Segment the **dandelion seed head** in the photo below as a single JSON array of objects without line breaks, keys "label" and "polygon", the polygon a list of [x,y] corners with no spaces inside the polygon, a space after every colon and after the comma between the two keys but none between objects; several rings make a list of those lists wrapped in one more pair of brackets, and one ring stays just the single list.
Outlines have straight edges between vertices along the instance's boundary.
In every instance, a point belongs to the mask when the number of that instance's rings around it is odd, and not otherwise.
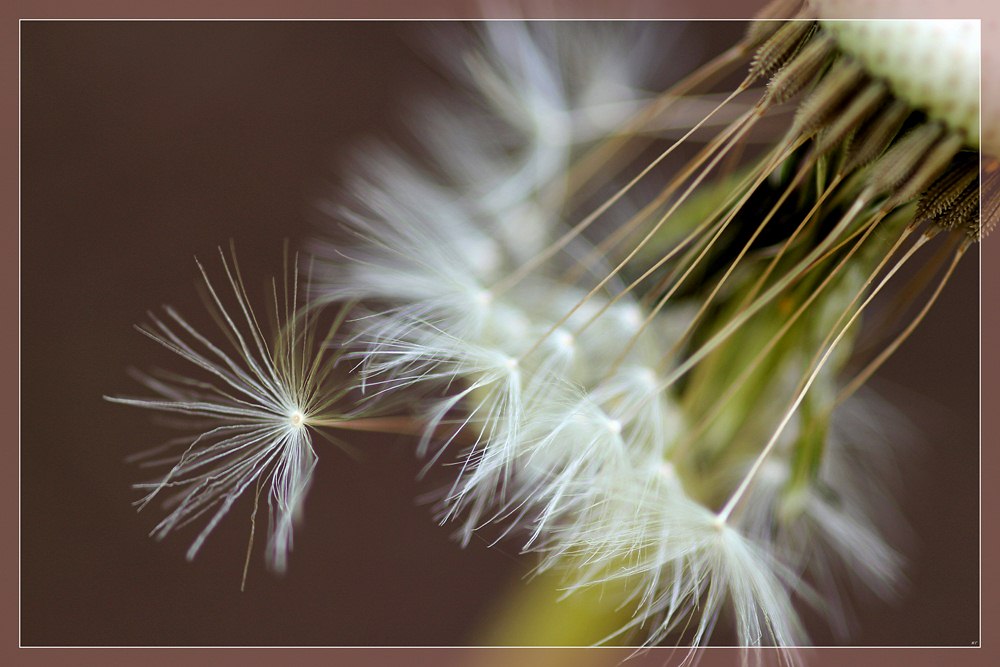
[{"label": "dandelion seed head", "polygon": [[[648,644],[674,639],[705,645],[726,606],[742,646],[793,646],[807,640],[791,598],[813,596],[806,577],[833,582],[835,569],[848,569],[868,587],[888,597],[899,581],[900,558],[884,537],[877,508],[888,495],[864,489],[878,483],[880,439],[862,427],[873,416],[842,402],[838,385],[852,353],[853,325],[884,284],[932,235],[906,246],[912,229],[902,207],[936,183],[921,211],[936,230],[972,226],[970,181],[938,181],[963,145],[964,137],[913,112],[914,97],[873,78],[879,73],[845,56],[853,37],[809,20],[755,32],[760,43],[741,86],[694,125],[668,116],[678,91],[649,95],[649,48],[661,45],[628,27],[592,32],[590,27],[491,23],[464,37],[460,58],[443,56],[441,65],[458,78],[463,100],[455,109],[428,99],[416,102],[409,124],[431,168],[387,145],[369,141],[351,162],[347,202],[319,204],[332,223],[311,245],[320,263],[309,285],[314,308],[361,302],[350,324],[353,368],[367,397],[405,405],[421,428],[417,451],[429,466],[447,458],[457,471],[435,506],[440,522],[455,524],[463,545],[478,531],[495,530],[539,557],[538,569],[566,572],[568,593],[599,586],[633,614],[609,639],[639,632]],[[283,570],[316,461],[312,435],[347,416],[330,412],[343,391],[327,388],[329,338],[316,348],[315,321],[273,295],[281,332],[273,341],[263,334],[238,273],[225,267],[237,306],[228,310],[208,283],[233,351],[217,346],[170,310],[147,334],[212,376],[213,384],[173,377],[143,380],[158,398],[116,401],[212,420],[148,495],[179,489],[174,510],[156,530],[161,535],[214,511],[191,553],[248,488],[266,489],[272,519],[267,561]],[[638,174],[586,173],[627,143],[660,147],[659,122],[691,127]],[[643,205],[631,202],[637,184],[700,127],[722,129]],[[762,117],[787,100],[796,103],[787,136],[744,165],[738,162]],[[697,75],[709,80],[750,53],[745,42]],[[585,213],[606,189],[616,193]]]},{"label": "dandelion seed head", "polygon": [[[931,116],[943,120],[952,128],[963,132],[972,147],[979,147],[980,98],[979,94],[980,30],[976,20],[938,20],[835,20],[822,22],[823,28],[835,37],[841,49],[859,59],[871,74],[885,78],[896,95],[918,109],[926,109]],[[840,12],[829,3],[818,3],[821,16],[831,11],[835,17]]]}]

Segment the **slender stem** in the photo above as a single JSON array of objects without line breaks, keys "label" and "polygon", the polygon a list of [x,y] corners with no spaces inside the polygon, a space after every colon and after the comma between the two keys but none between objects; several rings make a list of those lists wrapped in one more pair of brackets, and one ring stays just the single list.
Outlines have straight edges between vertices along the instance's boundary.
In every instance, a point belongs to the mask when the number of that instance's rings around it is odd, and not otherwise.
[{"label": "slender stem", "polygon": [[687,434],[683,442],[678,447],[678,452],[684,452],[698,438],[749,378],[754,371],[787,333],[809,307],[823,292],[830,283],[837,277],[853,256],[860,248],[875,227],[874,221],[865,226],[865,233],[840,260],[834,268],[827,272],[820,284],[813,289],[805,300],[747,365],[736,379],[729,383],[725,392],[714,402],[712,406]]},{"label": "slender stem", "polygon": [[759,114],[755,113],[732,139],[728,146],[721,151],[698,176],[678,199],[645,236],[611,272],[603,279],[561,318],[546,331],[527,352],[521,355],[522,359],[537,350],[545,340],[618,274],[645,246],[715,166],[725,155],[728,149],[738,142],[741,136],[751,129]]},{"label": "slender stem", "polygon": [[744,494],[763,463],[772,450],[797,409],[840,341],[867,306],[887,283],[912,255],[929,240],[928,236],[922,235],[886,275],[858,308],[828,347],[783,417],[776,430],[754,462],[749,471],[718,515],[718,520],[723,523],[727,521],[736,505]]},{"label": "slender stem", "polygon": [[395,417],[380,417],[356,419],[308,419],[307,424],[311,426],[346,430],[376,432],[409,435],[422,435],[426,429],[426,424],[412,417],[397,416]]},{"label": "slender stem", "polygon": [[963,239],[952,260],[935,289],[921,310],[901,333],[845,387],[841,391],[835,399],[835,405],[841,403],[861,387],[868,379],[898,348],[912,333],[927,314],[936,301],[968,247],[968,243]]},{"label": "slender stem", "polygon": [[[751,317],[771,301],[782,291],[805,273],[815,267],[814,260],[824,253],[839,235],[850,225],[867,203],[869,197],[868,193],[862,193],[826,238],[801,260],[784,276],[751,304],[741,311],[669,375],[660,385],[661,390],[666,389],[689,371],[729,337]],[[668,363],[669,359],[665,358],[663,363]]]},{"label": "slender stem", "polygon": [[742,91],[742,88],[737,88],[703,119],[696,124],[683,136],[664,151],[611,197],[547,248],[490,288],[494,295],[501,294],[513,287],[540,265],[557,253],[587,228],[599,217],[633,188],[643,178],[668,156],[720,109]]},{"label": "slender stem", "polygon": [[[686,270],[660,299],[648,315],[637,333],[632,336],[612,367],[612,373],[616,371],[640,336],[707,254],[714,244],[764,180],[779,163],[790,155],[802,142],[787,146],[776,152],[776,156],[766,164],[755,181],[728,214],[713,236]],[[753,233],[735,259],[731,262],[726,271],[703,302],[700,308],[686,328],[667,352],[667,357],[673,357],[684,339],[693,331],[695,325],[708,309],[713,300],[750,248],[756,239],[808,170],[803,167]]]},{"label": "slender stem", "polygon": [[748,112],[728,125],[721,131],[692,158],[649,203],[599,243],[581,260],[565,272],[564,282],[576,282],[587,269],[609,254],[611,250],[625,242],[629,237],[651,213],[664,204],[692,173],[705,163],[731,136],[749,116]]},{"label": "slender stem", "polygon": [[[810,367],[817,362],[820,356],[820,350],[824,350],[830,342],[841,323],[851,310],[854,305],[862,296],[865,290],[891,259],[899,248],[913,232],[914,226],[907,226],[871,272],[868,279],[864,285],[844,308],[826,336],[819,346],[817,351],[806,367]],[[801,385],[796,390],[801,389]]]},{"label": "slender stem", "polygon": [[[610,158],[617,152],[645,126],[697,86],[710,80],[744,57],[747,52],[745,45],[741,43],[729,49],[702,66],[658,96],[624,125],[617,133],[609,137],[580,158],[570,169],[564,180],[566,189],[565,196],[570,197],[585,184],[590,183],[597,173],[606,178],[612,176],[606,168]],[[747,88],[746,82],[741,88]]]}]

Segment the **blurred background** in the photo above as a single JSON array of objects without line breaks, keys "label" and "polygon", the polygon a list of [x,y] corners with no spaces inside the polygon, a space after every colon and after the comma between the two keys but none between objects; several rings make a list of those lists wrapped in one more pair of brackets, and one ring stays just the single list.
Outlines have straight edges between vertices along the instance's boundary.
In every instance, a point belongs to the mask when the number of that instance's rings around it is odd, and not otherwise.
[{"label": "blurred background", "polygon": [[[244,593],[240,589],[250,505],[235,507],[192,564],[184,560],[191,530],[157,543],[146,536],[160,515],[153,506],[137,516],[131,486],[146,474],[123,461],[128,454],[159,444],[167,436],[141,411],[106,403],[100,396],[137,391],[125,369],[169,362],[170,355],[131,328],[150,310],[169,303],[203,323],[193,257],[215,262],[216,247],[234,238],[244,275],[258,278],[261,297],[269,277],[281,271],[281,240],[302,241],[311,233],[312,202],[336,189],[339,165],[362,138],[399,136],[414,95],[447,93],[447,82],[428,65],[427,45],[444,50],[460,24],[335,22],[35,22],[22,23],[22,643],[30,645],[458,645],[476,643],[533,564],[513,547],[474,542],[463,551],[416,499],[438,485],[433,478],[420,481],[412,440],[371,435],[352,440],[357,457],[323,451],[286,577],[266,572],[257,549]],[[862,600],[858,612],[858,645],[968,645],[979,639],[978,554],[978,258],[970,252],[928,319],[872,382],[909,415],[922,438],[902,502],[913,527],[909,592],[895,605]],[[664,23],[664,82],[675,79],[738,39],[740,23]],[[834,641],[822,624],[813,623],[812,636],[819,645]]]}]

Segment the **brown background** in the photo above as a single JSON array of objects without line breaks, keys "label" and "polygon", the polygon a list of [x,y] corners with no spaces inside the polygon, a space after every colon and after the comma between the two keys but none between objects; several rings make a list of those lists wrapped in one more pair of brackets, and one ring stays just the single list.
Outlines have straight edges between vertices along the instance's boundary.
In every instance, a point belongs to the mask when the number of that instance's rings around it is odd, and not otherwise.
[{"label": "brown background", "polygon": [[[338,456],[323,457],[288,576],[281,581],[256,568],[246,593],[238,593],[245,525],[236,518],[222,527],[193,565],[183,562],[184,539],[155,544],[145,537],[153,516],[136,516],[129,506],[136,472],[121,462],[126,453],[157,442],[146,416],[100,401],[101,393],[129,390],[125,366],[150,364],[155,350],[129,327],[149,308],[168,302],[195,313],[193,253],[208,258],[216,245],[235,237],[246,272],[263,275],[279,267],[280,239],[305,236],[309,201],[335,178],[337,156],[356,137],[392,131],[407,98],[427,76],[411,49],[425,27],[413,24],[25,23],[22,29],[22,518],[22,643],[43,645],[160,644],[463,644],[494,601],[529,565],[478,544],[461,552],[412,500],[425,486],[413,482],[417,466],[406,443],[368,442],[360,464]],[[929,320],[886,369],[884,381],[901,384],[928,441],[924,474],[914,477],[906,506],[920,539],[911,594],[897,609],[874,605],[863,611],[860,644],[967,644],[978,639],[976,261],[969,257]]]}]

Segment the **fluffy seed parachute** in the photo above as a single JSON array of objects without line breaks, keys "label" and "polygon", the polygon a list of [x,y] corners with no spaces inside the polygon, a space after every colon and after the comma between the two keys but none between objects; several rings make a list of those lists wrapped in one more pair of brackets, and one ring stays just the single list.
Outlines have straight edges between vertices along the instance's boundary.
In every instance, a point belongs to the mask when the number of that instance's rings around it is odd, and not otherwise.
[{"label": "fluffy seed parachute", "polygon": [[138,330],[186,361],[189,375],[158,371],[134,375],[155,396],[146,398],[106,397],[114,402],[182,416],[177,426],[197,434],[175,438],[165,446],[136,456],[146,467],[172,466],[160,480],[136,485],[148,493],[138,504],[143,507],[164,494],[169,513],[152,532],[158,539],[207,515],[207,522],[188,549],[188,558],[194,558],[211,532],[243,494],[252,489],[255,509],[262,493],[266,494],[270,519],[266,556],[269,567],[284,572],[293,542],[293,526],[300,517],[317,460],[312,439],[317,426],[351,428],[351,419],[333,408],[347,391],[330,386],[331,373],[340,354],[332,339],[343,317],[338,317],[325,336],[317,337],[317,321],[313,313],[297,310],[298,272],[281,286],[272,284],[274,336],[267,336],[249,301],[234,253],[229,261],[219,250],[231,302],[227,305],[200,263],[210,311],[224,335],[225,343],[216,343],[196,329],[174,309],[167,306],[164,319],[149,313],[151,322]]}]

